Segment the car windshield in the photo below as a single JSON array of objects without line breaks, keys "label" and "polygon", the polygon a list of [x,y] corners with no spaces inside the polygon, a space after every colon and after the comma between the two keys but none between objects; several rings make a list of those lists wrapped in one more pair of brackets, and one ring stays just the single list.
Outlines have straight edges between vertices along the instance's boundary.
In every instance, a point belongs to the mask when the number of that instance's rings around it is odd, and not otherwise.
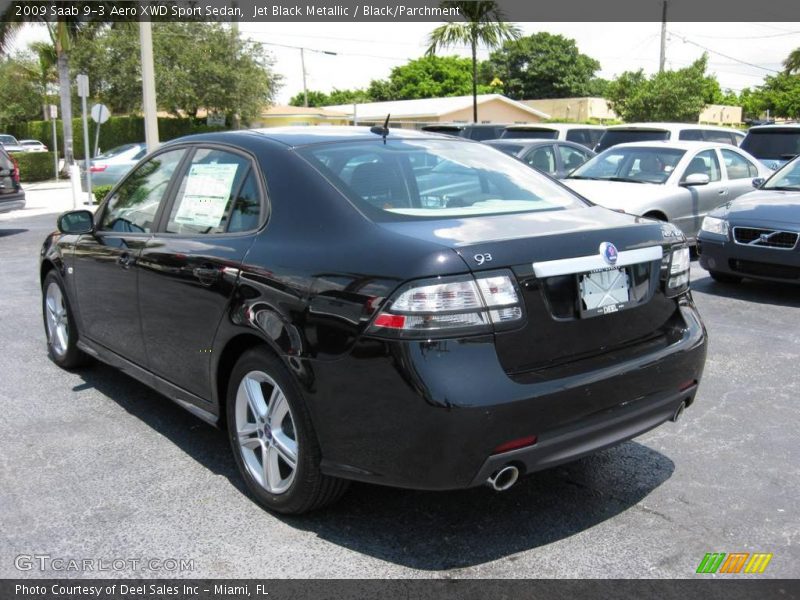
[{"label": "car windshield", "polygon": [[9,145],[18,145],[17,141],[13,136],[9,135],[0,135],[0,144]]},{"label": "car windshield", "polygon": [[558,131],[550,129],[538,129],[530,128],[528,129],[507,129],[503,132],[502,137],[505,138],[519,139],[523,138],[532,139],[558,139]]},{"label": "car windshield", "polygon": [[800,154],[800,128],[792,129],[751,130],[741,144],[741,148],[759,159],[790,159]]},{"label": "car windshield", "polygon": [[800,159],[795,160],[786,164],[783,168],[778,171],[763,185],[762,189],[796,190],[800,192]]},{"label": "car windshield", "polygon": [[568,179],[592,179],[641,183],[664,184],[669,177],[686,151],[670,148],[636,147],[614,147],[591,159],[572,173]]},{"label": "car windshield", "polygon": [[330,179],[361,211],[375,221],[416,220],[427,218],[453,218],[506,213],[553,210],[586,206],[577,196],[516,160],[480,144],[439,140],[390,140],[385,144],[381,142],[342,143],[306,146],[298,151]]},{"label": "car windshield", "polygon": [[629,129],[613,130],[608,129],[602,136],[595,151],[600,152],[616,145],[624,143],[655,141],[665,141],[669,139],[669,131],[663,130]]}]

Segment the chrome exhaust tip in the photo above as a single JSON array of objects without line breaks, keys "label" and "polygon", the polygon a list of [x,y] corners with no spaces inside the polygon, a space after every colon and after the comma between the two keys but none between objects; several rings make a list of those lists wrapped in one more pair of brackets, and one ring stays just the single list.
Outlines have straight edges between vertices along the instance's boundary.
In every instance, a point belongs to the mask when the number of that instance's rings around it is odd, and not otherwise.
[{"label": "chrome exhaust tip", "polygon": [[678,408],[673,415],[670,420],[674,423],[677,423],[683,414],[684,411],[686,407],[686,403],[685,401],[680,404]]},{"label": "chrome exhaust tip", "polygon": [[512,487],[517,481],[519,477],[519,470],[516,466],[508,465],[493,473],[487,480],[487,485],[496,491],[505,491]]}]

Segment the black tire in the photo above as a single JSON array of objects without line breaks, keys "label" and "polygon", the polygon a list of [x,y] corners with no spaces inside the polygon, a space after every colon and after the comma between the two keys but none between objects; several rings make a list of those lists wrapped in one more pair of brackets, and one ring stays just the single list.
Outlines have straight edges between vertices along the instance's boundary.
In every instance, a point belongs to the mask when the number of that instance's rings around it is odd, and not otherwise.
[{"label": "black tire", "polygon": [[738,276],[715,271],[709,271],[711,278],[717,282],[725,284],[737,284],[742,281],[742,277]]},{"label": "black tire", "polygon": [[[320,470],[321,453],[311,419],[300,388],[281,361],[267,347],[256,347],[245,352],[232,369],[226,397],[226,415],[228,435],[235,461],[250,493],[260,504],[269,510],[285,514],[298,514],[305,513],[335,502],[344,494],[350,482],[324,475]],[[293,479],[287,490],[280,493],[272,493],[258,481],[250,471],[244,459],[245,450],[241,447],[237,430],[236,404],[239,387],[247,375],[254,372],[264,373],[279,386],[289,406],[292,428],[297,447],[297,460]],[[259,450],[263,464],[263,444]]]},{"label": "black tire", "polygon": [[[89,362],[89,357],[77,347],[78,331],[72,310],[61,279],[57,271],[52,270],[47,273],[42,286],[42,309],[44,325],[47,342],[48,355],[51,360],[60,367],[70,369],[85,365]],[[48,322],[48,291],[51,286],[57,286],[62,302],[58,303],[63,313],[62,318],[66,317],[66,345],[61,341],[57,341],[51,333],[51,326]]]}]

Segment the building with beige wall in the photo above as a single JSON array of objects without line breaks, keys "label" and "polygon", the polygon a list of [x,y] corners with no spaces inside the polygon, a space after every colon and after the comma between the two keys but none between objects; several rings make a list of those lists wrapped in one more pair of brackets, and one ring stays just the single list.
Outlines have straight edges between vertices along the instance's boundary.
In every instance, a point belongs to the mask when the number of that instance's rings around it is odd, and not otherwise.
[{"label": "building with beige wall", "polygon": [[[419,128],[427,124],[440,123],[473,123],[473,97],[469,95],[464,96],[380,102],[335,105],[323,107],[327,111],[345,113],[350,123],[365,125],[370,125],[383,122],[387,115],[391,115],[391,125],[409,128]],[[478,123],[535,123],[548,119],[551,115],[498,94],[477,95]]]},{"label": "building with beige wall", "polygon": [[573,98],[546,99],[536,100],[523,100],[522,103],[537,110],[550,114],[552,119],[576,121],[584,121],[595,120],[602,122],[618,119],[617,115],[610,108],[607,101],[603,98],[597,97],[577,97]]},{"label": "building with beige wall", "polygon": [[719,125],[737,125],[743,123],[743,112],[742,107],[726,105],[708,105],[701,113],[698,122],[703,123]]},{"label": "building with beige wall", "polygon": [[288,106],[275,105],[263,110],[260,116],[252,120],[250,127],[255,128],[266,127],[332,125],[348,125],[347,115],[343,113],[327,110],[321,108]]}]

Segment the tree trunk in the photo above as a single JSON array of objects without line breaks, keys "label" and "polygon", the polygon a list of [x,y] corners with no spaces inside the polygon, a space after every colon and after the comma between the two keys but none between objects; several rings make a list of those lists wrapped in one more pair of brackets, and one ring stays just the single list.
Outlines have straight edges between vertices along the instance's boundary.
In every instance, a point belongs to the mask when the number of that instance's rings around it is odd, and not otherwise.
[{"label": "tree trunk", "polygon": [[60,92],[61,115],[63,126],[63,135],[65,167],[69,167],[74,160],[73,151],[72,115],[71,94],[71,86],[68,56],[63,52],[58,52],[57,59]]},{"label": "tree trunk", "polygon": [[472,68],[473,74],[472,83],[473,105],[473,122],[478,124],[477,101],[477,41],[473,35],[471,43],[472,57]]}]

